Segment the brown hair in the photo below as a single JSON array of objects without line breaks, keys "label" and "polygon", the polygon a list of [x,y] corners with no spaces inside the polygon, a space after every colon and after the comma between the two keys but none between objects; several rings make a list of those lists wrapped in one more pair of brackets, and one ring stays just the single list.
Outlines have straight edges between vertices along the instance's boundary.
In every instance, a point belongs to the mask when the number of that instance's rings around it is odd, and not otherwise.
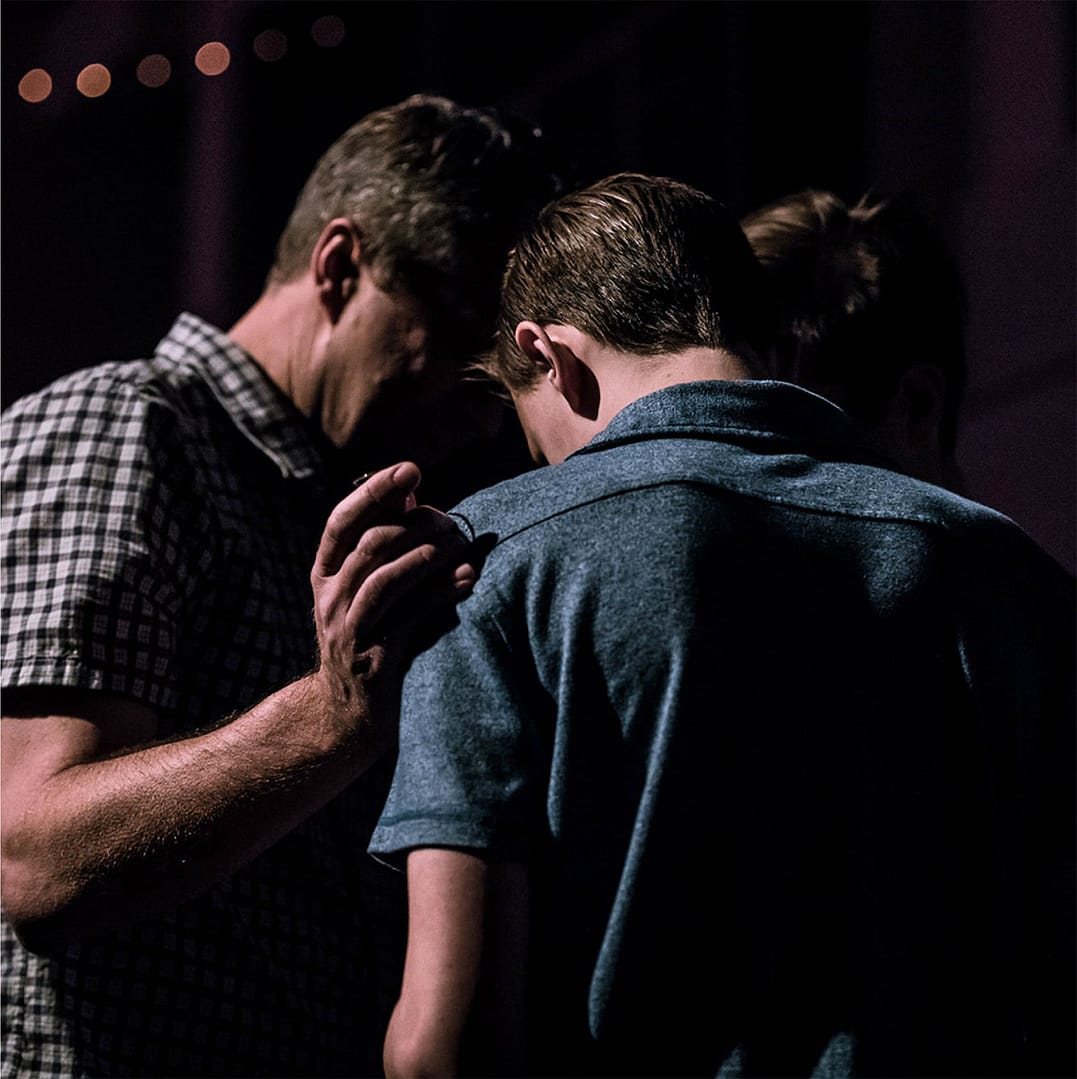
[{"label": "brown hair", "polygon": [[543,205],[564,188],[563,168],[537,129],[517,118],[502,116],[492,109],[469,108],[435,95],[415,95],[398,104],[370,113],[347,131],[324,153],[304,186],[280,238],[267,285],[292,280],[306,270],[314,244],[327,222],[338,216],[348,217],[359,232],[363,257],[381,286],[390,289],[401,283],[471,333],[470,348],[487,347],[496,309],[499,280],[510,245]]},{"label": "brown hair", "polygon": [[496,352],[483,361],[483,369],[509,389],[525,390],[543,374],[516,346],[514,335],[520,320],[569,324],[612,347],[636,355],[655,355],[696,346],[731,348],[753,336],[758,265],[735,219],[722,205],[699,190],[669,179],[622,173],[562,197],[545,208],[534,227],[523,236],[511,254],[502,289]]},{"label": "brown hair", "polygon": [[960,274],[939,233],[910,195],[862,198],[851,208],[833,193],[806,189],[746,216],[741,223],[765,273],[772,338],[777,349],[779,365],[805,386],[827,386],[846,410],[869,423],[879,418],[896,389],[902,371],[916,362],[932,363],[944,375],[946,388],[939,439],[944,451],[952,454],[956,440],[957,418],[966,380],[964,332],[966,301]]}]

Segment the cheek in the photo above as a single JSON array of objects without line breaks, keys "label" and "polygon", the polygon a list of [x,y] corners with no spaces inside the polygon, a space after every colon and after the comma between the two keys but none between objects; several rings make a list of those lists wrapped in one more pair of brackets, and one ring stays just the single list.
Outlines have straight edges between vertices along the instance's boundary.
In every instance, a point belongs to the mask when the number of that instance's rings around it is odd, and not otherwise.
[{"label": "cheek", "polygon": [[427,332],[422,323],[396,314],[386,319],[377,327],[376,346],[396,373],[404,375],[419,375],[430,367],[427,351]]}]

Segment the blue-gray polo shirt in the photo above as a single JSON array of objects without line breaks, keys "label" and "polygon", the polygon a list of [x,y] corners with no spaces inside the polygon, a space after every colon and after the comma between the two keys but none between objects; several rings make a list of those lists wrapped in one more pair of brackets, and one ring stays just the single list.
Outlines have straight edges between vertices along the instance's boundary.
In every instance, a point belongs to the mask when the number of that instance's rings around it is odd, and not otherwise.
[{"label": "blue-gray polo shirt", "polygon": [[464,501],[455,512],[487,557],[473,595],[456,609],[455,624],[416,659],[405,680],[396,778],[370,849],[385,855],[423,846],[463,847],[526,862],[532,870],[534,911],[529,1010],[534,1074],[1029,1074],[1072,1050],[1066,994],[1072,1002],[1073,579],[1002,515],[875,463],[843,413],[812,393],[778,382],[703,382],[674,386],[633,402],[599,436],[560,465],[531,472]]}]

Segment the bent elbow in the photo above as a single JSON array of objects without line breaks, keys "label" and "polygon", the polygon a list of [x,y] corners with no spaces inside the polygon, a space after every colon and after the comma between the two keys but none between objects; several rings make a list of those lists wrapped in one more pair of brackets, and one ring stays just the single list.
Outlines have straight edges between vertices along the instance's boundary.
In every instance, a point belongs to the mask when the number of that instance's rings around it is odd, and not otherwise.
[{"label": "bent elbow", "polygon": [[398,1047],[384,1052],[383,1063],[387,1079],[449,1079],[456,1074],[455,1066],[448,1065],[439,1058],[437,1054],[421,1051],[408,1051]]},{"label": "bent elbow", "polygon": [[57,919],[45,918],[19,918],[11,916],[5,908],[6,919],[19,943],[28,951],[37,956],[48,959],[59,959],[74,942],[73,936],[63,931]]},{"label": "bent elbow", "polygon": [[61,901],[65,891],[45,874],[35,873],[24,864],[5,856],[0,861],[0,903],[5,919],[19,941],[30,952],[48,958],[55,958],[62,954],[73,942],[69,904]]},{"label": "bent elbow", "polygon": [[400,1022],[398,1011],[391,1022],[383,1045],[383,1066],[387,1079],[449,1079],[457,1074],[455,1047],[443,1037],[439,1039],[430,1032],[423,1033]]}]

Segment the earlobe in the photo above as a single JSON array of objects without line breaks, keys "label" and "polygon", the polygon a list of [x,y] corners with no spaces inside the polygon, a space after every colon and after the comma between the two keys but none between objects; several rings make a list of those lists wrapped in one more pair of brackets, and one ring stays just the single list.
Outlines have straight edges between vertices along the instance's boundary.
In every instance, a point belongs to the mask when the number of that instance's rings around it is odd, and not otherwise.
[{"label": "earlobe", "polygon": [[335,218],[326,225],[315,244],[311,258],[311,272],[321,300],[331,321],[337,322],[345,305],[354,293],[358,282],[361,255],[358,234],[353,224],[346,218]]},{"label": "earlobe", "polygon": [[552,385],[566,401],[573,412],[587,420],[594,420],[598,415],[601,398],[599,383],[592,369],[576,351],[566,343],[551,340],[551,367],[549,378]]}]

